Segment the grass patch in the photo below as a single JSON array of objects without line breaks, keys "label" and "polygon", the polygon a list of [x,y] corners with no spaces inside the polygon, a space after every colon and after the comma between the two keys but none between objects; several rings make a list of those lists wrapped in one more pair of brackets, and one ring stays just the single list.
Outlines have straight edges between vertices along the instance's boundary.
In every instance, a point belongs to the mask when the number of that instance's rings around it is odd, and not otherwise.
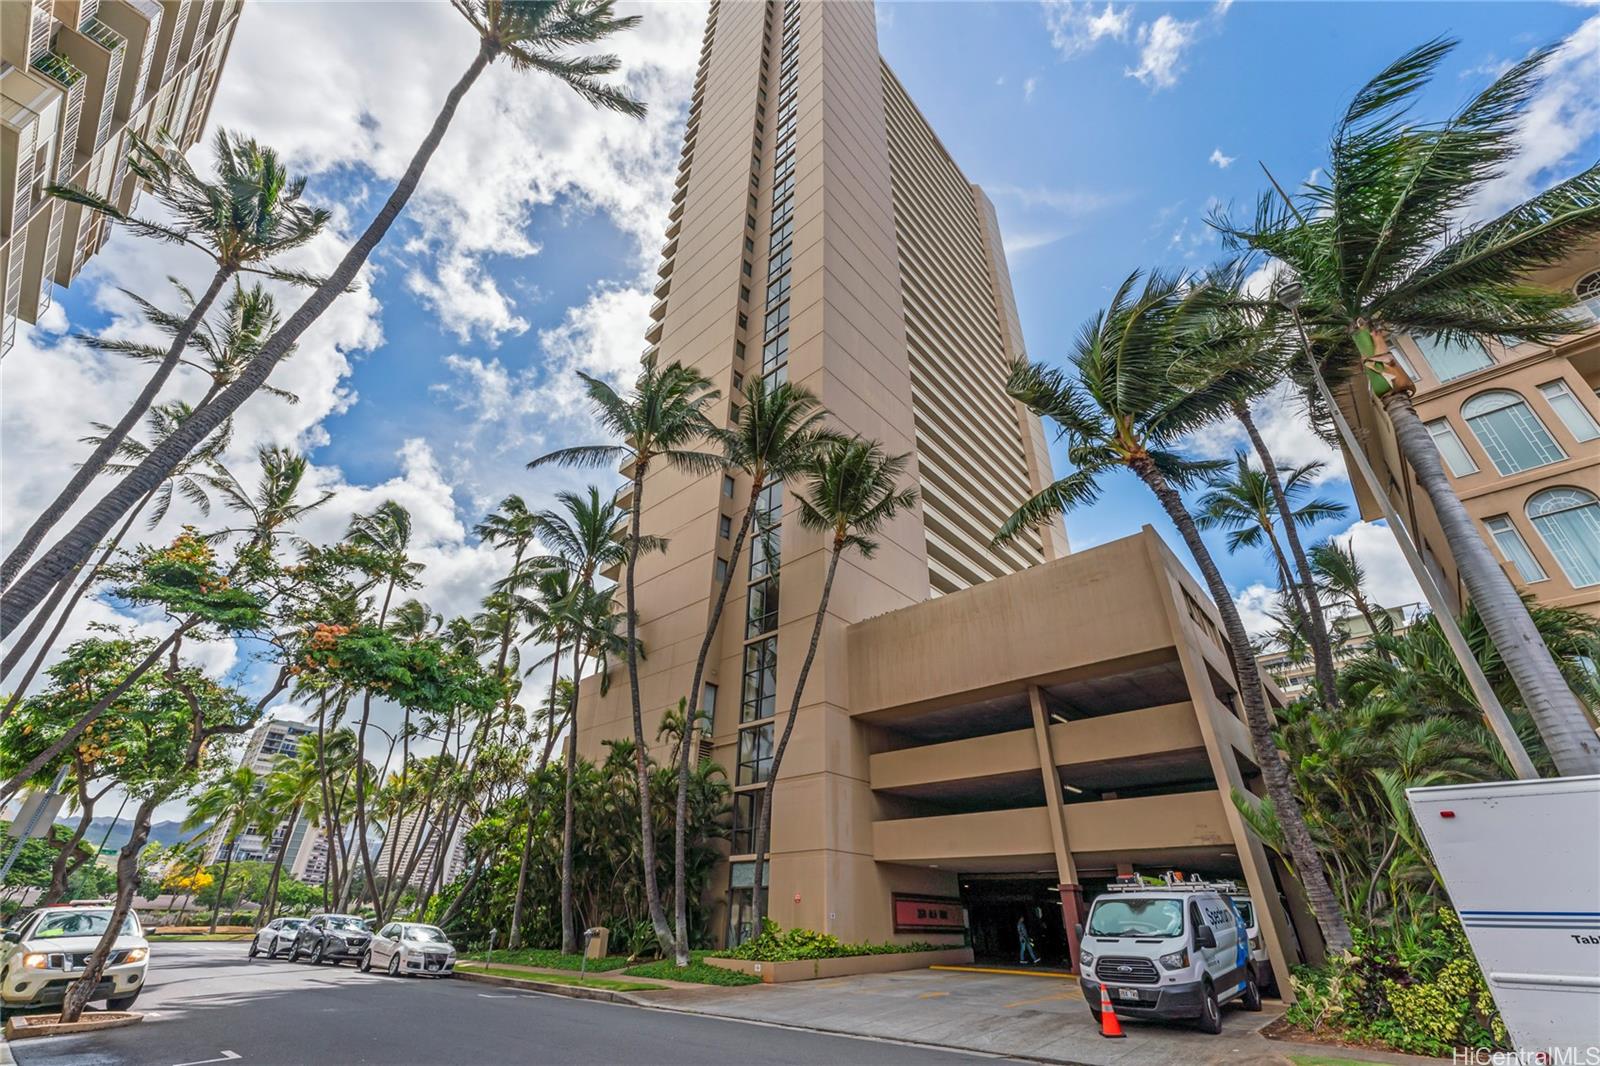
[{"label": "grass patch", "polygon": [[557,950],[528,948],[515,950],[497,950],[492,953],[492,960],[484,950],[464,953],[459,957],[477,961],[529,966],[542,968],[577,971],[584,969],[590,972],[604,972],[622,969],[630,963],[626,956],[609,956],[596,960],[590,959],[585,968],[581,954],[564,954]]},{"label": "grass patch", "polygon": [[147,941],[154,943],[163,942],[243,942],[252,939],[253,933],[229,933],[171,934],[151,933],[146,936]]},{"label": "grass patch", "polygon": [[642,982],[632,982],[596,977],[583,978],[577,975],[553,974],[538,974],[497,966],[473,966],[463,970],[463,972],[567,986],[576,986],[621,992],[660,990],[666,986]]},{"label": "grass patch", "polygon": [[708,952],[698,951],[691,953],[691,961],[688,967],[679,968],[671,958],[632,967],[623,971],[623,975],[722,986],[739,986],[760,983],[761,979],[756,976],[712,965],[703,961]]}]

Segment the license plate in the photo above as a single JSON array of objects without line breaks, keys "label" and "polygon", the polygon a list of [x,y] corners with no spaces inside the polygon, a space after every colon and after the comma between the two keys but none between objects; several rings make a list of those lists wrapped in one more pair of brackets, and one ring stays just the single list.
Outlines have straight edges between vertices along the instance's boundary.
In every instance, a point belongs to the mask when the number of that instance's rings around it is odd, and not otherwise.
[{"label": "license plate", "polygon": [[1137,1001],[1141,998],[1139,990],[1128,988],[1118,988],[1115,991],[1118,998],[1124,1000]]}]

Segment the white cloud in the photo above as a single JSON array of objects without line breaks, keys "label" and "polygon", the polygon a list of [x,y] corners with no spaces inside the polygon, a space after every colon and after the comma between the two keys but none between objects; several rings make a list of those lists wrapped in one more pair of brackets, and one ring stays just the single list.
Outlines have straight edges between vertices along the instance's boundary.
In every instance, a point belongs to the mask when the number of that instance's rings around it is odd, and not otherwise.
[{"label": "white cloud", "polygon": [[1156,90],[1174,87],[1184,70],[1183,53],[1195,40],[1198,21],[1175,20],[1170,14],[1162,14],[1154,22],[1141,25],[1137,37],[1140,48],[1139,66],[1126,69],[1127,75]]},{"label": "white cloud", "polygon": [[1024,207],[1045,209],[1069,216],[1089,215],[1128,200],[1128,194],[1112,194],[1080,189],[1039,186],[1024,187],[1006,184],[984,185],[985,191],[991,195],[1012,200]]},{"label": "white cloud", "polygon": [[1270,616],[1278,611],[1278,589],[1257,581],[1234,595],[1234,602],[1246,630],[1253,637],[1259,637],[1277,628],[1278,623]]},{"label": "white cloud", "polygon": [[1028,77],[1023,84],[1023,96],[1025,101],[1031,101],[1037,86],[1037,79],[1034,77]]},{"label": "white cloud", "polygon": [[1044,0],[1044,17],[1054,47],[1066,59],[1091,50],[1103,39],[1122,41],[1128,38],[1133,12],[1132,4],[1119,9],[1108,0],[1103,9],[1096,10],[1095,5],[1087,0]]},{"label": "white cloud", "polygon": [[1219,147],[1214,149],[1208,158],[1208,162],[1217,166],[1222,169],[1226,169],[1234,162],[1236,157],[1225,155]]},{"label": "white cloud", "polygon": [[[1302,400],[1290,384],[1284,383],[1252,403],[1252,416],[1269,451],[1280,466],[1294,466],[1319,461],[1326,464],[1314,483],[1320,484],[1348,478],[1339,450],[1323,440],[1312,428]],[[1183,447],[1205,458],[1231,459],[1238,449],[1254,452],[1244,428],[1231,419],[1213,425],[1184,440]]]},{"label": "white cloud", "polygon": [[1541,83],[1522,116],[1516,138],[1521,148],[1500,176],[1484,185],[1468,212],[1469,220],[1481,220],[1495,216],[1591,164],[1593,159],[1581,154],[1600,132],[1600,109],[1595,106],[1595,86],[1600,84],[1600,14],[1589,18],[1561,43],[1545,65]]},{"label": "white cloud", "polygon": [[1332,537],[1334,541],[1351,550],[1365,571],[1367,593],[1373,601],[1385,607],[1396,607],[1423,602],[1423,594],[1392,533],[1385,522],[1358,521]]}]

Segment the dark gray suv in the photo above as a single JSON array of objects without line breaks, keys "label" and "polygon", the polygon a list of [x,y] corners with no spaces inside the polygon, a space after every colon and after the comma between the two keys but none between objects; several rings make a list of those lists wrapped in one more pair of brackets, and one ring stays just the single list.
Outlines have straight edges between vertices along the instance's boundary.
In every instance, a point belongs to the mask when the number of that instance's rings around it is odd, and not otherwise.
[{"label": "dark gray suv", "polygon": [[295,937],[289,956],[291,963],[307,957],[314,964],[330,961],[337,964],[347,959],[357,960],[366,952],[371,940],[371,929],[364,920],[356,916],[339,914],[325,914],[313,917],[301,927]]}]

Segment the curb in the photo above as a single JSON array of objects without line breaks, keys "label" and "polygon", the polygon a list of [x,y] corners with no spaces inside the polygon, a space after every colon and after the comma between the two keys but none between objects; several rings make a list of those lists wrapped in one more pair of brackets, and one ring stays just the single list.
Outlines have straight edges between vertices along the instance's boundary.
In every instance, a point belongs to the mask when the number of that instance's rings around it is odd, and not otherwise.
[{"label": "curb", "polygon": [[0,1033],[0,1066],[14,1066],[16,1061],[10,1049],[9,1043],[1,1030]]},{"label": "curb", "polygon": [[[114,1012],[106,1011],[87,1014],[77,1022],[63,1024],[59,1022],[30,1023],[27,1016],[14,1016],[7,1021],[3,1031],[5,1039],[15,1040],[93,1032],[124,1027],[141,1023],[145,1017],[141,1012]],[[19,1019],[24,1024],[18,1025]]]},{"label": "curb", "polygon": [[510,978],[493,975],[475,973],[458,969],[454,973],[455,979],[582,999],[634,1006],[647,1005],[648,1001],[635,998],[633,994],[583,986],[540,981],[533,979]]}]

